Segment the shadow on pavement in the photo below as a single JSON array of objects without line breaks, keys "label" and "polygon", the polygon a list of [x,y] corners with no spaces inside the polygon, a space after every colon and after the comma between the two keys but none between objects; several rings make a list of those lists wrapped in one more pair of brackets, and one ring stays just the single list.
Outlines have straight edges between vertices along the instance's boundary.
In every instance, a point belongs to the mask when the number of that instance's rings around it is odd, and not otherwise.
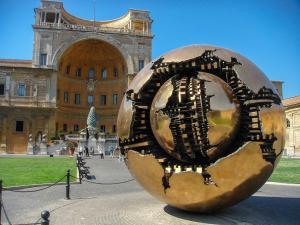
[{"label": "shadow on pavement", "polygon": [[210,214],[192,213],[177,209],[168,205],[163,208],[165,212],[170,215],[178,218],[195,222],[204,223],[231,224],[238,224],[242,223],[243,225],[252,224],[259,224],[261,225],[266,224],[278,225],[287,224],[294,225],[299,224],[300,218],[300,196],[297,198],[272,197],[264,196],[253,196],[248,199],[232,207],[223,210],[219,212]]}]

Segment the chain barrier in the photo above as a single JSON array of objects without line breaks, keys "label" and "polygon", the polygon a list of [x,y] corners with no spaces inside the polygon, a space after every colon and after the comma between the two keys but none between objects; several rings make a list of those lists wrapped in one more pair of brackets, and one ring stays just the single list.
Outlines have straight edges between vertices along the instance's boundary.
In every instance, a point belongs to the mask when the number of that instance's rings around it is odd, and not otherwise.
[{"label": "chain barrier", "polygon": [[[79,177],[72,176],[70,173],[70,170],[68,170],[66,175],[65,175],[55,182],[51,184],[41,188],[33,190],[15,190],[11,188],[4,188],[2,185],[2,180],[0,180],[0,225],[1,225],[1,212],[3,208],[4,215],[9,225],[12,225],[11,221],[9,218],[2,200],[2,191],[7,191],[19,193],[31,193],[40,191],[45,190],[52,187],[56,185],[60,182],[67,177],[66,184],[66,199],[70,199],[70,189],[71,185],[70,180],[71,177],[79,180],[88,183],[99,185],[115,185],[127,183],[136,180],[134,179],[130,179],[122,181],[116,182],[94,182],[86,179],[86,175],[84,179],[82,179],[83,177],[80,170],[79,171]],[[48,211],[44,211],[48,213],[43,213],[42,211],[42,216],[44,223],[33,223],[36,224],[49,224],[49,220],[48,219],[49,215],[50,215]],[[86,167],[83,165],[85,168],[89,168],[87,167]],[[81,161],[82,163],[82,158]]]},{"label": "chain barrier", "polygon": [[65,174],[61,179],[57,180],[56,182],[49,185],[45,187],[39,189],[33,190],[15,190],[7,188],[3,188],[3,190],[8,191],[14,192],[25,193],[36,192],[44,190],[54,186],[55,185],[62,181],[66,176]]},{"label": "chain barrier", "polygon": [[[83,179],[81,180],[87,183],[89,183],[101,185],[114,185],[126,183],[130,182],[135,180],[136,179],[131,179],[123,181],[117,182],[95,182],[85,179]],[[77,177],[71,176],[72,177],[76,179],[77,179]]]},{"label": "chain barrier", "polygon": [[[4,215],[9,225],[13,225],[12,224],[5,209],[3,201],[1,202],[1,206],[0,211],[2,207],[4,214]],[[1,220],[0,223],[1,225]]]}]

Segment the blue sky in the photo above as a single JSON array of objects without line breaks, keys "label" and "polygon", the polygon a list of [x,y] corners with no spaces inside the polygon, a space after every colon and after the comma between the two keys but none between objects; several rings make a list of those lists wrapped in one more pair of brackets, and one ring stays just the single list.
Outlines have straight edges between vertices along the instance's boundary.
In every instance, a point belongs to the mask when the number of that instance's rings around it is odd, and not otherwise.
[{"label": "blue sky", "polygon": [[[219,0],[154,0],[150,1],[132,0],[127,1],[123,0],[96,0],[96,20],[107,20],[116,18],[124,14],[129,8],[149,10],[153,19],[153,32],[155,36],[153,40],[153,58],[178,47],[193,44],[208,44],[220,46],[231,49],[245,56],[254,62],[272,80],[284,80],[284,98],[300,95],[300,0],[254,0],[250,1],[232,0],[223,1]],[[33,36],[32,25],[34,21],[34,8],[40,5],[40,0],[0,0],[1,33],[0,38],[0,58],[32,59]],[[93,19],[93,0],[63,0],[65,9],[72,14],[85,19]]]}]

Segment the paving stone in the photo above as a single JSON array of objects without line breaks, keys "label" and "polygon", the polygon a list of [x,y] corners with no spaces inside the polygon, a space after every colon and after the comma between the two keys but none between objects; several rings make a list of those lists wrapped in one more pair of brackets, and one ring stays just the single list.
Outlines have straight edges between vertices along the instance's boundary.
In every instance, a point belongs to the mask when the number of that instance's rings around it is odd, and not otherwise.
[{"label": "paving stone", "polygon": [[[71,200],[64,199],[65,195],[65,186],[60,185],[43,191],[31,193],[17,193],[4,191],[3,198],[8,213],[13,224],[27,224],[35,222],[39,219],[40,212],[45,209],[51,211],[51,225],[106,225],[122,224],[141,225],[170,224],[174,225],[181,224],[241,224],[245,225],[254,224],[264,225],[262,224],[299,224],[300,218],[299,210],[300,208],[300,188],[296,186],[266,185],[253,196],[237,205],[212,215],[188,213],[171,207],[151,196],[146,192],[134,181],[118,185],[109,186],[83,183],[71,186]],[[132,178],[124,164],[115,159],[107,158],[102,160],[97,157],[87,159],[87,164],[90,168],[91,174],[96,177],[96,182],[113,182],[125,180]],[[2,224],[6,225],[7,221]]]}]

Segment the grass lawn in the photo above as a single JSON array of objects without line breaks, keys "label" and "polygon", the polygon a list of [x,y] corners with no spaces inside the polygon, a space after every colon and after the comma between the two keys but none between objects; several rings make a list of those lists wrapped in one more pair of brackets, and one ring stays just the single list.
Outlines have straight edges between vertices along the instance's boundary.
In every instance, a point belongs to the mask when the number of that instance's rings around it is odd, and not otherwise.
[{"label": "grass lawn", "polygon": [[[66,174],[67,170],[70,169],[71,171],[71,175],[76,176],[76,163],[74,158],[68,157],[59,157],[55,158],[45,157],[40,157],[8,158],[2,157],[0,160],[0,177],[3,181],[3,186],[5,187],[34,184],[51,183],[56,181]],[[71,178],[71,182],[76,179]]]},{"label": "grass lawn", "polygon": [[270,178],[269,177],[269,181],[277,182],[290,183],[296,183],[300,184],[300,159],[290,159],[282,158],[279,163],[277,167]]}]

